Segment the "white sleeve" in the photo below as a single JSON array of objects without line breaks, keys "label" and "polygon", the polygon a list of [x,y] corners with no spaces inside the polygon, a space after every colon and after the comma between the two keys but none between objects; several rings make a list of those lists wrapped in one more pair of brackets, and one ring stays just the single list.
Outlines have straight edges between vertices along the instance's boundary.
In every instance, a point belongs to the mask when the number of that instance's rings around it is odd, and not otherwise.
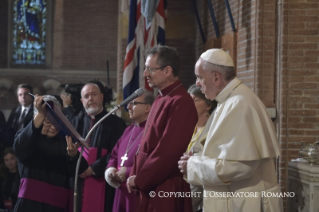
[{"label": "white sleeve", "polygon": [[218,160],[218,161],[215,166],[215,170],[221,181],[225,183],[230,183],[236,181],[242,180],[248,178],[250,178],[254,173],[261,163],[261,160],[247,161],[236,161],[222,160]]},{"label": "white sleeve", "polygon": [[112,182],[110,178],[109,179],[109,174],[112,170],[116,169],[115,170],[117,169],[113,167],[109,167],[105,172],[104,174],[106,182],[111,186],[115,188],[121,187],[120,186],[121,184],[116,182]]},{"label": "white sleeve", "polygon": [[261,160],[249,161],[231,161],[216,159],[211,159],[205,156],[193,156],[188,160],[187,167],[187,180],[190,184],[197,185],[208,186],[227,185],[232,182],[240,180],[251,177],[261,162]]}]

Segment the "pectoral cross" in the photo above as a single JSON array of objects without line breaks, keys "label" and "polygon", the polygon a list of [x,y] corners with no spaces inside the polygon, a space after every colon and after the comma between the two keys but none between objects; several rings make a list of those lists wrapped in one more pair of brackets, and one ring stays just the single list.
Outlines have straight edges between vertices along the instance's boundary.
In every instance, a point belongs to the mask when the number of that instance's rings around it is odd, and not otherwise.
[{"label": "pectoral cross", "polygon": [[126,152],[124,155],[124,156],[121,157],[122,161],[120,166],[122,167],[123,166],[125,161],[128,159],[127,154]]}]

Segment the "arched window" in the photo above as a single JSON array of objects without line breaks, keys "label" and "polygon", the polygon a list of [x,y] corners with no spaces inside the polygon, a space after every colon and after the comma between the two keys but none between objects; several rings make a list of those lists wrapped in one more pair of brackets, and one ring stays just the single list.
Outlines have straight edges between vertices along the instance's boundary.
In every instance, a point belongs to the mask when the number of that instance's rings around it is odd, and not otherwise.
[{"label": "arched window", "polygon": [[50,52],[51,40],[50,42],[51,34],[51,15],[50,11],[51,9],[50,0],[13,0],[11,3],[11,19],[12,23],[9,25],[11,33],[11,47],[9,53],[9,60],[10,66],[17,67],[26,67],[30,66],[35,67],[37,66],[42,68],[50,65]]}]

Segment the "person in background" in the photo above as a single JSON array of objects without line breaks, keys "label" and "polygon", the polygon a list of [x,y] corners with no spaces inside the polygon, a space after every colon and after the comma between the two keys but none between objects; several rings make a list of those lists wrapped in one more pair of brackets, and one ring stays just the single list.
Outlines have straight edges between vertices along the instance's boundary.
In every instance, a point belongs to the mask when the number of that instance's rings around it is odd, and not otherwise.
[{"label": "person in background", "polygon": [[20,176],[18,171],[17,160],[15,153],[12,147],[7,147],[2,153],[3,162],[4,162],[1,166],[1,195],[0,208],[5,209],[8,211],[12,211],[17,201],[19,189],[20,181]]},{"label": "person in background", "polygon": [[18,130],[25,127],[32,120],[33,116],[33,107],[32,103],[33,101],[33,97],[29,95],[29,93],[33,93],[33,90],[31,86],[26,84],[19,84],[17,88],[17,94],[18,100],[20,105],[12,110],[8,119],[8,124],[13,130],[13,132],[14,136]]},{"label": "person in background", "polygon": [[[113,114],[112,114],[99,124],[87,140],[90,149],[88,153],[84,152],[83,155],[87,160],[89,164],[88,170],[81,174],[78,183],[79,192],[77,200],[77,209],[82,212],[89,212],[93,211],[100,212],[111,212],[112,210],[115,192],[114,188],[107,184],[104,178],[104,173],[114,146],[123,133],[126,127],[124,120]],[[103,92],[104,86],[98,81],[91,81],[84,85],[81,91],[81,99],[85,112],[81,112],[70,121],[83,138],[85,138],[92,127],[107,114],[103,102],[104,96]]]},{"label": "person in background", "polygon": [[[214,115],[212,112],[214,111],[217,105],[216,100],[212,101],[206,98],[204,94],[201,91],[199,87],[194,84],[188,90],[188,92],[194,101],[197,112],[198,117],[198,121],[195,128],[191,141],[188,146],[186,154],[193,155],[201,155],[202,150],[206,139],[207,134]],[[193,212],[198,212],[202,211],[203,201],[203,190],[202,186],[197,186],[190,184],[191,191],[194,193],[197,192],[198,195],[192,197]]]},{"label": "person in background", "polygon": [[198,117],[198,121],[194,130],[194,132],[191,141],[188,146],[186,153],[200,153],[202,150],[203,146],[205,142],[206,136],[212,120],[213,116],[212,112],[214,111],[218,103],[214,100],[212,101],[206,98],[205,97],[205,96],[201,91],[199,87],[197,87],[194,83],[188,90],[188,92],[194,101],[197,112]]},{"label": "person in background", "polygon": [[138,97],[134,100],[129,103],[127,107],[129,113],[130,119],[134,122],[131,126],[127,127],[122,136],[118,141],[116,145],[113,149],[107,168],[105,172],[105,178],[109,185],[117,189],[116,190],[113,207],[113,212],[138,212],[139,197],[132,193],[128,193],[126,186],[126,180],[128,177],[132,168],[135,156],[141,141],[142,135],[151,106],[154,100],[154,96],[150,91],[145,90],[143,95]]},{"label": "person in background", "polygon": [[[21,177],[20,188],[17,202],[13,212],[24,212],[28,211],[45,212],[62,212],[69,211],[72,207],[73,192],[70,188],[70,178],[74,176],[77,162],[80,154],[78,151],[79,143],[73,144],[71,136],[62,137],[47,117],[46,103],[42,101],[53,101],[54,107],[61,108],[61,104],[52,96],[47,95],[45,96],[36,96],[34,103],[34,118],[24,129],[20,129],[15,136],[14,147],[18,160],[19,173]],[[82,173],[89,167],[86,161],[82,156],[79,169],[79,173]]]},{"label": "person in background", "polygon": [[14,135],[13,130],[7,123],[5,119],[4,115],[2,111],[0,111],[0,139],[1,137],[0,144],[0,152],[1,152],[7,147],[11,147],[13,144]]}]

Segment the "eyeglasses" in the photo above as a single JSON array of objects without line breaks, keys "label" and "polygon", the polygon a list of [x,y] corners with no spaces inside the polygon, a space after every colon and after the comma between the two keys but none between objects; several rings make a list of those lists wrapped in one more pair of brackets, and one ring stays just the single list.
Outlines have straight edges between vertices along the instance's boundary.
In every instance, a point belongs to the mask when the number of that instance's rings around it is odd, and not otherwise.
[{"label": "eyeglasses", "polygon": [[128,103],[128,106],[134,106],[138,104],[147,104],[149,103],[141,102],[132,101]]},{"label": "eyeglasses", "polygon": [[164,66],[155,68],[151,68],[147,66],[146,67],[145,65],[144,70],[148,70],[152,75],[156,70],[165,68],[166,67],[168,66]]}]

